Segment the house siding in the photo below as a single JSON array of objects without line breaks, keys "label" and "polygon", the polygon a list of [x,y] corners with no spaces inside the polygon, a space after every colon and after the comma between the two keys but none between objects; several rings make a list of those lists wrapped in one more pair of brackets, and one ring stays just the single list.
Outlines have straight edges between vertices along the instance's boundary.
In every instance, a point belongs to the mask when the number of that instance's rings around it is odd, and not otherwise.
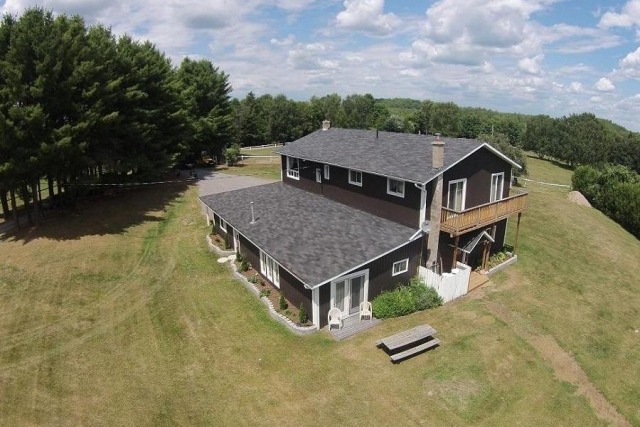
[{"label": "house siding", "polygon": [[[421,191],[413,183],[405,182],[405,198],[387,194],[387,177],[362,172],[362,187],[348,183],[348,169],[330,165],[330,180],[324,180],[324,164],[305,160],[300,160],[299,180],[287,177],[286,170],[286,156],[281,156],[281,165],[283,173],[283,181],[288,184],[304,190],[323,195],[333,200],[393,221],[412,227],[419,227],[419,219]],[[316,169],[321,169],[322,183],[316,182]]]},{"label": "house siding", "polygon": [[[312,291],[305,288],[303,283],[286,270],[279,265],[280,288],[279,289],[265,277],[262,278],[273,287],[272,288],[283,293],[286,299],[290,301],[295,307],[299,308],[301,304],[304,306],[308,316],[311,320],[312,312]],[[256,271],[260,272],[260,249],[248,240],[243,235],[239,235],[240,247],[241,254],[246,258]]]},{"label": "house siding", "polygon": [[[391,253],[386,255],[363,266],[349,271],[345,275],[369,269],[369,283],[368,300],[371,301],[377,296],[384,291],[394,289],[401,284],[406,284],[410,279],[416,275],[420,261],[423,242],[423,238],[419,238],[415,240]],[[327,318],[330,307],[330,296],[331,284],[328,283],[320,287],[320,317],[321,327],[327,325]],[[392,277],[392,269],[393,263],[406,259],[409,258],[409,267],[407,272]]]},{"label": "house siding", "polygon": [[491,176],[494,173],[504,172],[505,179],[503,193],[503,197],[508,197],[509,193],[509,185],[511,174],[511,165],[501,158],[487,149],[483,148],[474,153],[444,173],[443,181],[443,206],[447,205],[449,185],[449,181],[467,178],[466,191],[465,208],[467,209],[490,202]]}]

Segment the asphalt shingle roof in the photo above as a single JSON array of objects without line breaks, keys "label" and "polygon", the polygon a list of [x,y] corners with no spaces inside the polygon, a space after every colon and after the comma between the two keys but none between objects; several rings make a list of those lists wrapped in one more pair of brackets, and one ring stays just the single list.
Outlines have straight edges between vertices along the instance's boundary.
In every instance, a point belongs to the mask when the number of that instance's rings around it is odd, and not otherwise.
[{"label": "asphalt shingle roof", "polygon": [[432,141],[437,137],[429,135],[420,135],[379,131],[376,138],[376,130],[366,130],[331,128],[325,131],[319,130],[277,149],[276,153],[363,171],[421,183],[426,183],[485,143],[480,141],[460,138],[441,138],[445,143],[445,155],[443,169],[432,169]]},{"label": "asphalt shingle roof", "polygon": [[[313,287],[409,241],[416,230],[339,203],[319,195],[301,190],[281,182],[200,197],[202,201],[241,233],[301,280]],[[250,225],[251,218],[250,202],[254,202],[254,208],[257,221]]]}]

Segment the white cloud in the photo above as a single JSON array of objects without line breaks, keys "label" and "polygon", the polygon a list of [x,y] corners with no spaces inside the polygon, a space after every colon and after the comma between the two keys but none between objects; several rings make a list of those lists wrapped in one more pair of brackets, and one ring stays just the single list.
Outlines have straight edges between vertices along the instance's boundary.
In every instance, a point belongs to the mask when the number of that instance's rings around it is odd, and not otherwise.
[{"label": "white cloud", "polygon": [[271,38],[270,42],[272,45],[283,46],[288,46],[292,45],[295,41],[295,37],[291,34],[290,34],[285,38],[283,39]]},{"label": "white cloud", "polygon": [[598,96],[593,96],[590,98],[590,102],[595,103],[599,103],[603,101],[602,97]]},{"label": "white cloud", "polygon": [[601,78],[596,82],[594,86],[597,91],[604,92],[608,92],[612,91],[616,88],[615,87],[609,79],[605,77]]},{"label": "white cloud", "polygon": [[575,93],[583,93],[584,91],[584,89],[582,83],[574,81],[570,83],[569,90],[569,91]]},{"label": "white cloud", "polygon": [[598,26],[602,28],[623,27],[640,26],[640,0],[629,0],[623,7],[619,13],[611,11],[605,13],[601,18]]},{"label": "white cloud", "polygon": [[522,71],[526,73],[534,75],[538,75],[542,73],[541,66],[542,62],[544,58],[544,54],[540,54],[532,58],[522,58],[518,63],[518,68]]},{"label": "white cloud", "polygon": [[413,69],[404,69],[400,71],[400,74],[404,76],[415,77],[421,77],[422,75],[420,72],[420,71]]},{"label": "white cloud", "polygon": [[293,49],[289,50],[287,64],[293,68],[298,69],[312,70],[319,69],[335,69],[339,67],[339,63],[334,60],[327,59],[326,54],[331,50],[330,47],[322,43],[312,43],[308,44],[298,43]]},{"label": "white cloud", "polygon": [[349,30],[360,31],[372,35],[382,36],[390,34],[400,27],[401,21],[395,14],[391,13],[384,14],[384,0],[345,0],[344,3],[345,10],[339,13],[336,18],[336,23],[337,27]]}]

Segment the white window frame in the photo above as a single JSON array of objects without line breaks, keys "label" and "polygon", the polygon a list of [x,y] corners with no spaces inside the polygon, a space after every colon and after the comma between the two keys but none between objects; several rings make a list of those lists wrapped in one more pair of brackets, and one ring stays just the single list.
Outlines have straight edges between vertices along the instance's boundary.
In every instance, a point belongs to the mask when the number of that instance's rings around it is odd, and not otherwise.
[{"label": "white window frame", "polygon": [[260,249],[260,271],[262,275],[270,281],[278,288],[280,288],[279,271],[280,266],[274,259]]},{"label": "white window frame", "polygon": [[[405,194],[406,182],[404,181],[391,178],[387,178],[387,194],[403,198],[405,197]],[[394,182],[402,183],[402,191],[400,192],[395,192],[391,190],[391,181],[396,181]]]},{"label": "white window frame", "polygon": [[456,184],[462,182],[463,184],[463,190],[461,206],[460,212],[465,210],[466,206],[466,196],[467,180],[468,179],[464,178],[462,179],[452,180],[448,182],[447,204],[447,208],[453,210],[456,208],[449,206],[451,187],[452,184]]},{"label": "white window frame", "polygon": [[[505,173],[503,172],[499,172],[501,173],[495,173],[491,175],[490,194],[490,202],[494,202],[499,201],[503,199],[505,177]],[[497,197],[494,191],[494,177],[497,178],[502,175],[502,179]]]},{"label": "white window frame", "polygon": [[[392,270],[392,276],[396,276],[401,274],[407,272],[409,267],[409,258],[407,258],[393,263]],[[396,272],[396,265],[402,264],[403,263],[404,263],[404,267],[399,271]]]},{"label": "white window frame", "polygon": [[325,163],[323,170],[324,168],[324,178],[325,180],[329,180],[330,178],[330,165],[326,164]]},{"label": "white window frame", "polygon": [[[364,174],[360,171],[353,169],[349,169],[348,172],[348,180],[349,184],[350,184],[362,187],[363,175]],[[351,176],[352,172],[360,175],[360,182],[354,181],[353,182]]]},{"label": "white window frame", "polygon": [[[299,173],[300,165],[300,159],[295,157],[287,156],[287,177],[298,180],[300,179],[300,171]],[[297,168],[295,169],[292,168],[292,164],[293,160],[297,160]]]},{"label": "white window frame", "polygon": [[221,230],[222,230],[226,233],[228,232],[227,229],[227,223],[221,216],[220,218],[220,222],[219,226]]},{"label": "white window frame", "polygon": [[322,175],[321,170],[320,168],[316,168],[315,174],[316,176],[316,182],[318,183],[322,183]]}]

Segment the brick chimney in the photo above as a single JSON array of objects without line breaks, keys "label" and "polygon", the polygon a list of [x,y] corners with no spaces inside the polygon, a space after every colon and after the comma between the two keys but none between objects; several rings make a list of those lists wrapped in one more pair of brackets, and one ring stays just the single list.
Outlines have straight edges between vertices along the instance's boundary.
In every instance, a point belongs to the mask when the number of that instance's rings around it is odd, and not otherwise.
[{"label": "brick chimney", "polygon": [[322,130],[325,131],[329,129],[330,127],[330,121],[328,120],[324,120],[322,123]]},{"label": "brick chimney", "polygon": [[441,139],[439,133],[437,133],[436,138],[432,143],[432,167],[436,169],[443,167],[444,161],[444,151],[445,143]]}]

